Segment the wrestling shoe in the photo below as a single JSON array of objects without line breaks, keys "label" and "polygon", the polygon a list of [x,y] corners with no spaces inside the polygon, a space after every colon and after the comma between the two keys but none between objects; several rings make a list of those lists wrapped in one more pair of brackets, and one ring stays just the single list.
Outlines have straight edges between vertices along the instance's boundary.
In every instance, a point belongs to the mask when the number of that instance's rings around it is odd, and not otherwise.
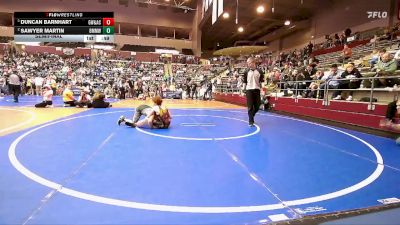
[{"label": "wrestling shoe", "polygon": [[125,118],[124,116],[120,116],[120,117],[117,122],[117,123],[119,127],[121,123],[124,122]]}]

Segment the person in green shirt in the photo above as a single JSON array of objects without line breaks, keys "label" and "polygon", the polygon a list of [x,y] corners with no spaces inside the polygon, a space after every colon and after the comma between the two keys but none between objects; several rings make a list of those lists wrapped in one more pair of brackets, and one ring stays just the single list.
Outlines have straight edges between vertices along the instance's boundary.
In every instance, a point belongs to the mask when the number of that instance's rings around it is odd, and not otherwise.
[{"label": "person in green shirt", "polygon": [[[386,53],[382,55],[382,60],[378,61],[376,65],[376,69],[377,75],[375,76],[380,77],[393,76],[397,68],[397,62],[391,57],[389,53]],[[396,85],[400,84],[400,80],[397,78],[391,78],[387,79],[385,78],[382,78],[375,80],[375,87],[382,87],[380,86],[387,87],[392,87]]]}]

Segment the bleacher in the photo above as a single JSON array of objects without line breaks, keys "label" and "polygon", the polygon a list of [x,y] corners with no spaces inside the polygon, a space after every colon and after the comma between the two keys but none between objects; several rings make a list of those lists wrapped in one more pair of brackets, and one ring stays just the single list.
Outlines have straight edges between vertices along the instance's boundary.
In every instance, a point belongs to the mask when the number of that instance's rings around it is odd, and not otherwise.
[{"label": "bleacher", "polygon": [[[380,121],[385,118],[387,104],[397,99],[400,92],[400,87],[388,87],[382,88],[378,87],[368,88],[362,86],[353,90],[353,101],[350,102],[342,100],[331,100],[332,94],[335,90],[329,89],[323,99],[307,98],[302,98],[298,97],[296,88],[289,90],[289,96],[283,96],[283,91],[278,88],[270,94],[270,102],[274,110],[291,113],[334,121],[365,127],[383,130],[387,129],[379,126]],[[371,54],[374,49],[386,49],[386,51],[393,54],[400,49],[399,40],[387,41],[389,40],[380,40],[380,41],[365,44],[352,48],[352,57],[347,62],[353,62],[357,60],[359,65],[358,69],[362,75],[362,79],[369,78],[377,74],[370,69],[369,62],[372,56]],[[220,82],[216,88],[215,99],[235,104],[246,105],[246,100],[239,88],[232,83],[232,79],[226,74],[219,76]],[[342,51],[329,53],[316,56],[319,61],[318,70],[329,71],[331,64],[337,64],[340,68],[344,65],[341,61],[342,57]],[[342,93],[342,99],[346,99],[350,90],[344,90]],[[400,77],[400,70],[398,70],[392,75]],[[266,93],[266,88],[263,88]]]},{"label": "bleacher", "polygon": [[[397,45],[400,43],[396,40],[397,41],[390,41],[384,40],[373,43],[368,43],[365,45],[361,45],[351,49],[353,53],[352,57],[348,60],[351,61],[357,60],[365,56],[370,54],[375,49],[388,49],[393,50],[398,49]],[[338,63],[340,60],[342,56],[342,52],[341,51],[337,51],[337,52],[330,53],[316,56],[316,58],[320,61],[319,66],[320,69],[329,69],[329,66],[333,64],[334,63]]]}]

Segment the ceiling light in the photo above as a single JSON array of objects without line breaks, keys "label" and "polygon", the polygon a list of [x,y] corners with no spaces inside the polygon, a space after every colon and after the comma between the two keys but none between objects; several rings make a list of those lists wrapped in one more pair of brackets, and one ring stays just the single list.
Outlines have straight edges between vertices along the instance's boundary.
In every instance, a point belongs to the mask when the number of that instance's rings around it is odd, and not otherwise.
[{"label": "ceiling light", "polygon": [[165,2],[170,2],[170,0],[165,0]]},{"label": "ceiling light", "polygon": [[291,24],[290,20],[286,20],[284,23],[284,25],[289,26]]},{"label": "ceiling light", "polygon": [[259,13],[260,14],[264,12],[265,10],[264,6],[260,5],[261,6],[258,6],[256,10],[258,14]]},{"label": "ceiling light", "polygon": [[244,29],[241,25],[238,29],[238,32],[242,32],[240,33],[244,32]]},{"label": "ceiling light", "polygon": [[226,19],[228,19],[230,16],[228,12],[224,12],[223,14],[223,18]]}]

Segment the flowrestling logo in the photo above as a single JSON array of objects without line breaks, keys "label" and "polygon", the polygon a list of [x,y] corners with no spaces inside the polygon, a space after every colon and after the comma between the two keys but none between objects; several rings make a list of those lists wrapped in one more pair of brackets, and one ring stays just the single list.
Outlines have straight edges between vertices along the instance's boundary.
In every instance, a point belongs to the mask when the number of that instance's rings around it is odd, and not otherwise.
[{"label": "flowrestling logo", "polygon": [[386,11],[369,11],[367,12],[368,18],[374,19],[377,18],[381,19],[386,18],[387,18],[388,14]]}]

